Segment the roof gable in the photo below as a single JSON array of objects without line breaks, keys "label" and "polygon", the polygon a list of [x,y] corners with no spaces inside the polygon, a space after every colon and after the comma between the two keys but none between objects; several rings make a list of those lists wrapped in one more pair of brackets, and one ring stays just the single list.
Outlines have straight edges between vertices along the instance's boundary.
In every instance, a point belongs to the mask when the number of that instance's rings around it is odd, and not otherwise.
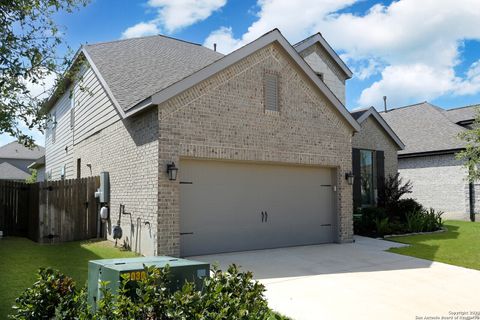
[{"label": "roof gable", "polygon": [[189,88],[210,77],[239,61],[245,57],[270,44],[276,42],[281,46],[307,76],[333,105],[336,109],[351,126],[356,132],[360,129],[359,125],[340,101],[325,84],[316,75],[309,65],[303,59],[287,40],[283,36],[278,29],[274,29],[259,38],[229,54],[189,76],[177,82],[163,90],[155,94],[136,109],[130,111],[137,112],[151,105],[159,105]]},{"label": "roof gable", "polygon": [[437,107],[427,102],[417,104],[390,110],[387,112],[382,112],[381,115],[389,125],[406,145],[405,149],[399,152],[399,155],[403,155],[421,153],[461,149],[465,147],[465,143],[457,136],[466,129],[450,121],[445,114],[445,110]]},{"label": "roof gable", "polygon": [[385,121],[381,115],[377,112],[375,108],[371,107],[370,108],[356,111],[357,112],[352,112],[352,115],[360,124],[370,117],[372,117],[384,130],[387,134],[396,144],[400,150],[405,149],[405,145],[397,135],[392,129]]},{"label": "roof gable", "polygon": [[338,55],[323,37],[321,33],[317,33],[301,41],[294,45],[294,47],[299,53],[316,44],[320,45],[330,56],[333,60],[340,68],[345,74],[348,79],[352,77],[353,75],[352,71],[348,67],[345,63]]}]

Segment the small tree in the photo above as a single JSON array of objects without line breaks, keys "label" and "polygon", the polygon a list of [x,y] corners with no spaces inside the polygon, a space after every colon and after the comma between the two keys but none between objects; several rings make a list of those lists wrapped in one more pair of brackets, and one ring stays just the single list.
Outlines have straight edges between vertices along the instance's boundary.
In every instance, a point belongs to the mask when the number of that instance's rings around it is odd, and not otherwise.
[{"label": "small tree", "polygon": [[76,8],[86,5],[89,0],[16,0],[12,1],[1,1],[0,12],[0,134],[9,134],[28,147],[34,147],[34,138],[21,131],[21,121],[30,129],[37,129],[43,132],[46,116],[41,111],[41,107],[47,97],[51,92],[39,93],[31,93],[31,85],[46,86],[46,77],[55,77],[57,83],[62,82],[63,72],[70,63],[69,57],[59,57],[58,48],[64,43],[61,30],[53,18],[54,14],[60,11],[72,12]]},{"label": "small tree", "polygon": [[409,180],[405,182],[403,180],[397,172],[396,174],[385,179],[385,184],[383,189],[379,196],[378,202],[379,206],[384,208],[387,215],[391,218],[395,218],[400,214],[399,209],[400,204],[401,200],[404,195],[412,193],[413,184]]},{"label": "small tree", "polygon": [[468,174],[468,181],[473,182],[480,179],[480,172],[478,166],[480,163],[480,108],[476,108],[476,117],[474,122],[472,128],[459,134],[459,138],[463,140],[466,144],[464,150],[456,154],[456,158],[464,161],[464,166],[467,170]]},{"label": "small tree", "polygon": [[30,169],[31,175],[24,181],[29,184],[33,184],[33,183],[37,182],[38,171],[35,169]]}]

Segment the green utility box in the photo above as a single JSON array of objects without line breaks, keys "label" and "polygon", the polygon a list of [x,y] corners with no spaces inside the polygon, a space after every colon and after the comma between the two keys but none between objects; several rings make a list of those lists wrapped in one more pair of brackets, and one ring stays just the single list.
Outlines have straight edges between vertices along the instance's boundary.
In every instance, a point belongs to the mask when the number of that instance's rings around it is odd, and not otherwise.
[{"label": "green utility box", "polygon": [[131,281],[141,280],[145,275],[144,265],[162,268],[169,264],[170,269],[171,283],[170,290],[175,291],[181,288],[186,281],[195,283],[196,288],[200,290],[203,289],[203,279],[209,276],[210,265],[207,263],[165,256],[157,256],[153,257],[146,257],[115,259],[106,259],[89,261],[88,270],[88,302],[96,309],[96,303],[101,297],[100,287],[101,287],[100,281],[108,281],[107,287],[113,293],[117,292],[123,279],[122,274],[128,274]]}]

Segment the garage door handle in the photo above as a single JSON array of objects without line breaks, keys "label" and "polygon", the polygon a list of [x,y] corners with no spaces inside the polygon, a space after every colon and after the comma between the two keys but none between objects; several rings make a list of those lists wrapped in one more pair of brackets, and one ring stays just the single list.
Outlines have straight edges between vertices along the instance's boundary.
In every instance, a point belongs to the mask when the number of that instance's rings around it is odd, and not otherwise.
[{"label": "garage door handle", "polygon": [[262,224],[264,221],[265,215],[263,211],[261,212],[262,218]]},{"label": "garage door handle", "polygon": [[330,224],[321,224],[321,226],[333,226]]},{"label": "garage door handle", "polygon": [[268,218],[268,212],[265,211],[265,222],[267,222]]}]

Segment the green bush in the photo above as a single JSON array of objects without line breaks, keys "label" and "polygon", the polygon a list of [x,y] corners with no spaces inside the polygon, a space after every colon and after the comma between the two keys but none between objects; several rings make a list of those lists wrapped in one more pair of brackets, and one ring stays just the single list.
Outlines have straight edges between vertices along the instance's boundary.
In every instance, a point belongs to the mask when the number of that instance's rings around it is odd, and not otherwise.
[{"label": "green bush", "polygon": [[81,292],[77,292],[73,279],[62,274],[57,271],[47,268],[41,268],[38,273],[38,280],[34,283],[32,287],[23,292],[16,300],[14,307],[15,315],[10,317],[12,319],[32,320],[39,319],[74,319],[75,315],[71,312],[78,308],[78,301],[77,296],[80,296]]},{"label": "green bush", "polygon": [[354,230],[355,234],[370,236],[382,236],[385,230],[384,226],[385,220],[387,217],[384,209],[379,207],[364,207],[366,208],[356,209],[354,216]]},{"label": "green bush", "polygon": [[382,218],[377,217],[374,221],[375,225],[375,229],[378,236],[383,236],[390,233],[391,231],[389,219],[388,217]]},{"label": "green bush", "polygon": [[225,273],[214,267],[212,277],[205,279],[203,291],[197,290],[193,283],[185,283],[181,290],[174,292],[167,291],[169,268],[159,269],[152,267],[145,267],[147,276],[135,285],[135,294],[132,295],[132,283],[125,277],[117,295],[106,289],[106,283],[102,283],[101,289],[104,296],[97,302],[97,307],[95,311],[87,304],[87,297],[85,288],[77,290],[72,280],[57,271],[49,269],[41,269],[39,273],[39,279],[31,289],[27,289],[16,301],[14,308],[16,313],[9,318],[14,319],[79,319],[106,320],[135,319],[153,320],[186,319],[211,319],[217,320],[224,319],[233,320],[240,319],[251,320],[255,319],[276,320],[284,320],[285,318],[271,311],[263,294],[265,290],[263,285],[253,279],[252,272],[240,272],[237,266],[231,265]]},{"label": "green bush", "polygon": [[443,223],[442,219],[443,211],[436,212],[432,207],[428,210],[425,209],[412,211],[406,214],[406,225],[409,232],[429,232],[438,230],[443,227]]},{"label": "green bush", "polygon": [[420,211],[424,210],[423,206],[414,199],[410,198],[406,198],[404,199],[400,199],[396,205],[394,209],[395,211],[394,216],[398,217],[398,220],[402,222],[406,222],[406,214],[410,212],[419,211]]}]

